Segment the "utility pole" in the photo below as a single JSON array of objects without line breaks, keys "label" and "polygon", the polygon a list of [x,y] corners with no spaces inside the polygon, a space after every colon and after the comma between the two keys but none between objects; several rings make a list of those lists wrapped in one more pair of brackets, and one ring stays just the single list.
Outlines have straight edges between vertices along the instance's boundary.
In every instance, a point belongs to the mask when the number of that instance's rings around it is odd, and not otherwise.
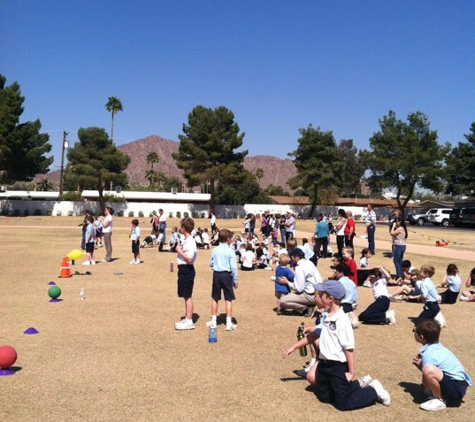
[{"label": "utility pole", "polygon": [[60,176],[59,199],[62,200],[63,194],[63,186],[64,166],[64,157],[65,149],[67,149],[69,145],[69,143],[66,138],[69,132],[63,131],[62,152],[61,158],[60,175]]}]

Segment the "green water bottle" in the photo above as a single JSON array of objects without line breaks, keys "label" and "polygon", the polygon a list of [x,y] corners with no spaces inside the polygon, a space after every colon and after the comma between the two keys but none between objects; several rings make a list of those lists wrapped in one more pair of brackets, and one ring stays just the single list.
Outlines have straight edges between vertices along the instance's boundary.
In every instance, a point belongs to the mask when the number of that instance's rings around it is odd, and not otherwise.
[{"label": "green water bottle", "polygon": [[[298,328],[297,333],[297,337],[298,341],[299,341],[304,338],[304,322],[302,322]],[[307,347],[305,346],[303,346],[299,348],[299,350],[300,356],[304,357],[307,356]]]}]

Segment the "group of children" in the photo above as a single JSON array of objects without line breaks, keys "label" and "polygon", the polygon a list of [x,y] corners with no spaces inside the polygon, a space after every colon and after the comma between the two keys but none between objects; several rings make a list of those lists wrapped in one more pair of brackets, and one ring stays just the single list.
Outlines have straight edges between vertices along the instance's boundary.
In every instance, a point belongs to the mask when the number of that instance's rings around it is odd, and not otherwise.
[{"label": "group of children", "polygon": [[[439,343],[440,331],[446,324],[438,303],[450,304],[455,303],[461,289],[461,282],[456,264],[450,264],[443,280],[438,287],[447,289],[439,295],[432,279],[436,271],[432,265],[422,265],[419,271],[413,268],[406,269],[403,279],[393,281],[389,272],[383,267],[370,267],[368,262],[371,257],[369,250],[363,250],[359,265],[355,266],[352,257],[353,251],[350,247],[342,251],[342,257],[335,257],[333,268],[335,272],[326,282],[316,285],[315,305],[323,311],[317,319],[317,326],[305,329],[306,337],[283,351],[284,358],[294,351],[306,345],[311,345],[312,359],[304,369],[296,371],[297,375],[305,377],[315,388],[320,401],[332,403],[339,410],[350,410],[368,406],[378,401],[386,405],[390,405],[390,395],[377,380],[368,375],[354,382],[354,343],[353,328],[358,327],[358,321],[367,324],[396,324],[395,311],[389,309],[390,303],[401,296],[423,303],[422,313],[414,319],[415,324],[414,333],[416,341],[422,344],[419,355],[413,358],[413,364],[422,371],[422,383],[427,392],[428,400],[420,405],[421,409],[429,411],[443,410],[448,405],[458,406],[472,382],[459,360],[447,349]],[[356,318],[353,312],[356,306],[358,286],[366,282],[373,290],[374,302]],[[283,254],[276,269],[275,286],[278,313],[282,313],[279,304],[288,292],[276,280],[285,270],[287,279],[292,277],[292,272],[288,267],[288,256]],[[475,301],[475,291],[469,290],[462,293],[460,301]],[[475,288],[475,267],[466,282],[467,289]],[[401,286],[395,293],[390,294],[387,287],[391,284]],[[365,275],[353,279],[348,276],[352,273],[359,275],[360,270]]]},{"label": "group of children", "polygon": [[[342,248],[342,255],[334,260],[333,273],[327,281],[317,280],[313,286],[315,306],[322,311],[315,326],[305,330],[306,337],[283,351],[284,358],[303,345],[311,344],[312,359],[303,373],[310,383],[316,386],[317,395],[322,402],[331,403],[339,410],[350,410],[366,407],[377,402],[389,406],[391,401],[389,393],[380,382],[367,375],[355,381],[355,363],[354,354],[355,342],[353,330],[360,322],[368,324],[395,324],[395,311],[389,310],[390,302],[404,298],[423,303],[423,310],[415,320],[414,336],[416,341],[422,345],[420,352],[411,362],[422,372],[422,382],[428,393],[428,400],[420,405],[421,409],[432,411],[444,409],[447,404],[456,405],[460,403],[467,389],[472,383],[459,360],[447,349],[438,342],[442,326],[436,319],[440,312],[439,303],[455,303],[462,287],[457,267],[452,263],[448,266],[446,275],[440,286],[448,289],[439,295],[432,279],[435,272],[433,265],[422,265],[419,271],[406,265],[403,279],[395,282],[401,287],[391,295],[387,287],[391,280],[390,274],[382,267],[369,267],[370,252],[364,249],[358,266],[353,258],[353,248]],[[224,295],[226,318],[226,330],[231,331],[237,328],[232,315],[232,303],[235,299],[234,289],[238,287],[238,260],[243,271],[260,267],[257,250],[266,269],[275,262],[275,293],[278,313],[282,313],[283,297],[289,294],[289,288],[295,276],[294,270],[289,265],[291,261],[298,265],[300,260],[311,261],[312,255],[305,252],[305,243],[298,247],[296,239],[289,239],[287,244],[277,245],[271,258],[265,241],[243,242],[226,229],[220,229],[217,234],[217,246],[211,252],[209,264],[213,272],[211,295],[211,317],[205,326],[212,327],[217,325],[218,304]],[[179,229],[173,230],[176,235],[173,247],[177,254],[178,277],[177,282],[178,296],[184,299],[185,317],[174,324],[176,330],[195,330],[193,319],[194,306],[192,297],[195,277],[194,265],[199,245],[194,236],[194,219],[187,217],[181,220]],[[373,290],[374,302],[356,318],[354,312],[358,298],[357,287],[364,284],[364,276]],[[133,264],[140,263],[140,231],[138,219],[134,219],[131,224],[130,239],[132,243]],[[94,246],[93,217],[88,216],[85,237],[87,254],[93,254]],[[475,291],[469,290],[462,293],[461,300],[475,302]],[[467,289],[475,288],[475,267],[466,282]],[[278,281],[283,278],[287,280],[285,285]],[[296,256],[300,259],[291,260],[289,256]],[[299,247],[299,254],[291,252]]]}]

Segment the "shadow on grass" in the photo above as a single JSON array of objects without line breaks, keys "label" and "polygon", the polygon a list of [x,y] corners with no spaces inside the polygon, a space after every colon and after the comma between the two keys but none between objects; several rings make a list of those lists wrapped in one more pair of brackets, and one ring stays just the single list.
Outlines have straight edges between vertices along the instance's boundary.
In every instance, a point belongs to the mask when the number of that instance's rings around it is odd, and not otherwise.
[{"label": "shadow on grass", "polygon": [[407,393],[411,395],[414,403],[420,404],[427,400],[427,398],[424,394],[423,392],[423,388],[421,384],[409,382],[405,382],[403,381],[398,384],[398,385],[402,387],[405,393]]}]

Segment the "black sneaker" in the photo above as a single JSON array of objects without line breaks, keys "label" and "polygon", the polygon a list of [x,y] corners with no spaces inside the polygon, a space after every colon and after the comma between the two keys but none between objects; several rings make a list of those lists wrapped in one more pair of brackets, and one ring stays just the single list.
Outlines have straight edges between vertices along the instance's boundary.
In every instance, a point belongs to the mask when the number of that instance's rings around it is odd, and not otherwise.
[{"label": "black sneaker", "polygon": [[306,378],[307,377],[307,373],[304,369],[300,369],[298,370],[294,370],[293,372],[298,376],[302,378]]}]

